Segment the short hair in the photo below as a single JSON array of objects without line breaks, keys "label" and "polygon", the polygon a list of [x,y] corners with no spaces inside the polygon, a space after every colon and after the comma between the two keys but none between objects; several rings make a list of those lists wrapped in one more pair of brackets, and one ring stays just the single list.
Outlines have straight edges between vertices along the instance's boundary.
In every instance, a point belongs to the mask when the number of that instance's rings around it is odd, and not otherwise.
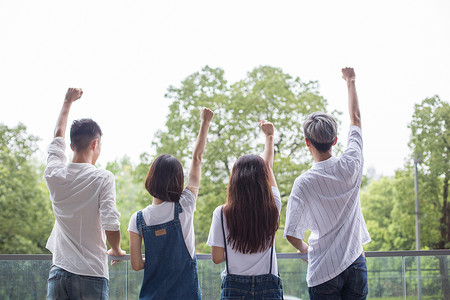
[{"label": "short hair", "polygon": [[85,118],[86,119],[81,119],[73,121],[70,131],[70,138],[72,147],[76,151],[80,151],[84,150],[89,147],[89,146],[93,139],[101,138],[102,134],[101,129],[97,123],[91,119]]},{"label": "short hair", "polygon": [[314,112],[308,116],[306,120],[303,125],[304,135],[312,144],[317,150],[321,152],[325,152],[329,150],[332,146],[337,136],[337,123],[333,116],[325,113],[319,112]]},{"label": "short hair", "polygon": [[145,182],[145,187],[151,196],[160,200],[170,202],[178,202],[182,193],[184,185],[184,175],[182,166],[179,160],[175,157],[164,153],[156,158],[151,165]]}]

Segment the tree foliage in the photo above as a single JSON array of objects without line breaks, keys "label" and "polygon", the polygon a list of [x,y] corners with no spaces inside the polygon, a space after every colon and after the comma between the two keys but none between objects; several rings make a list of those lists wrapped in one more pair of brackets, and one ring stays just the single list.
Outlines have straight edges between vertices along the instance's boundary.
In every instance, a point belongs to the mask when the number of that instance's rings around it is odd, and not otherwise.
[{"label": "tree foliage", "polygon": [[[423,100],[422,103],[416,105],[412,120],[409,126],[412,133],[409,145],[412,151],[413,158],[418,158],[422,160],[420,171],[420,189],[426,191],[424,195],[420,199],[421,206],[425,203],[430,205],[434,211],[439,212],[440,216],[436,216],[439,222],[440,239],[434,243],[433,248],[450,248],[450,207],[448,197],[448,188],[450,176],[450,107],[449,103],[441,100],[437,95],[433,97]],[[430,212],[424,211],[425,214]]]},{"label": "tree foliage", "polygon": [[[200,252],[209,251],[205,244],[209,229],[214,208],[225,203],[228,179],[235,160],[243,154],[263,152],[263,136],[259,128],[259,120],[266,119],[273,122],[276,129],[275,138],[275,155],[274,170],[284,204],[285,204],[295,178],[304,170],[310,167],[311,157],[305,146],[301,124],[308,114],[315,111],[326,111],[327,101],[319,94],[317,82],[304,82],[285,73],[281,69],[267,66],[258,67],[247,74],[246,78],[231,84],[225,79],[223,69],[205,66],[201,71],[192,74],[182,81],[180,87],[170,86],[165,97],[171,102],[165,129],[157,132],[153,143],[156,149],[156,154],[169,153],[180,159],[185,167],[189,167],[190,159],[199,128],[198,110],[203,106],[211,108],[215,113],[211,126],[202,166],[202,181],[195,218],[197,248]],[[284,206],[280,223],[284,225]],[[147,171],[150,161],[143,161]],[[278,237],[277,241],[280,249],[282,240]],[[142,170],[141,177],[142,182],[146,173]]]},{"label": "tree foliage", "polygon": [[37,138],[26,133],[26,127],[22,124],[11,128],[0,123],[0,205],[1,209],[0,214],[0,253],[46,253],[45,245],[54,220],[46,186],[42,177],[43,167],[36,162],[33,155],[37,149],[36,144]]}]

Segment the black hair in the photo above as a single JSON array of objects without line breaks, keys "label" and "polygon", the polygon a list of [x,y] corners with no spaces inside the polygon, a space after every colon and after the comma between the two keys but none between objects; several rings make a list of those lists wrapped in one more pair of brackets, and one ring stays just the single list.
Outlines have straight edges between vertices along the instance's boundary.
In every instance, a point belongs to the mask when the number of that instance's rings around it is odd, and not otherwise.
[{"label": "black hair", "polygon": [[91,119],[84,118],[86,119],[81,119],[73,121],[70,131],[70,138],[72,147],[76,151],[80,151],[84,150],[89,147],[93,139],[101,138],[102,134],[101,129],[97,123]]},{"label": "black hair", "polygon": [[182,166],[179,160],[175,157],[164,153],[156,158],[151,165],[145,182],[145,186],[147,190],[153,197],[163,201],[174,202],[178,202],[182,193],[184,185],[184,174]]}]

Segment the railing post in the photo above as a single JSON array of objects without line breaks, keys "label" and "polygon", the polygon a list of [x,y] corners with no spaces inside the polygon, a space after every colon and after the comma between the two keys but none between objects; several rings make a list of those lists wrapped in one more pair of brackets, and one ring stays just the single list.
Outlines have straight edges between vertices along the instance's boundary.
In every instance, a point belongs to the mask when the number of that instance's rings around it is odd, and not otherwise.
[{"label": "railing post", "polygon": [[402,261],[402,278],[403,294],[403,299],[406,300],[406,272],[405,257],[403,256],[401,257]]},{"label": "railing post", "polygon": [[[416,250],[421,251],[420,232],[420,221],[419,198],[419,194],[418,171],[418,164],[423,162],[422,161],[422,160],[418,158],[414,158],[414,175],[415,197],[415,203],[416,225]],[[421,284],[421,275],[420,256],[417,256],[417,282],[418,286],[417,287],[418,299],[421,300],[422,293]]]}]

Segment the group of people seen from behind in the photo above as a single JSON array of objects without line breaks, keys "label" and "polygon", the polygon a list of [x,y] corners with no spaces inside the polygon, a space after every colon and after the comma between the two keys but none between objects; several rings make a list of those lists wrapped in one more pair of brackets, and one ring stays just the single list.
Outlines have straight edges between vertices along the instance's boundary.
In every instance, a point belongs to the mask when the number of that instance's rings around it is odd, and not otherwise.
[{"label": "group of people seen from behind", "polygon": [[[310,169],[296,178],[288,201],[283,235],[300,253],[307,255],[307,282],[310,299],[366,299],[368,293],[366,261],[362,246],[371,241],[360,207],[359,192],[363,169],[363,148],[360,113],[355,84],[355,74],[353,68],[342,68],[342,76],[348,88],[348,106],[351,124],[346,149],[339,157],[332,156],[332,148],[337,142],[337,122],[331,115],[321,112],[311,113],[303,123],[304,139],[314,161]],[[56,124],[53,140],[49,146],[47,164],[44,175],[50,194],[55,220],[54,226],[46,246],[53,253],[53,264],[49,273],[47,299],[109,299],[109,277],[108,256],[119,257],[126,254],[120,247],[120,214],[116,208],[115,177],[111,172],[95,167],[101,148],[102,131],[96,122],[90,119],[75,120],[70,129],[70,146],[74,153],[71,163],[65,160],[65,135],[70,106],[83,95],[82,89],[69,88]],[[281,199],[273,169],[275,127],[270,121],[262,120],[259,127],[265,136],[265,149],[261,155],[249,154],[239,157],[232,167],[225,204],[214,209],[207,245],[211,247],[211,257],[214,264],[224,263],[220,299],[283,299],[282,280],[279,273],[275,248],[275,236],[280,224]],[[176,157],[166,154],[156,157],[151,164],[144,184],[147,191],[153,197],[152,203],[133,214],[128,225],[131,267],[136,271],[144,270],[139,299],[202,299],[197,268],[193,219],[200,187],[202,158],[207,142],[207,135],[215,112],[208,108],[202,108],[200,114],[200,127],[192,155],[192,160],[186,185],[182,165]],[[307,244],[304,240],[306,229],[312,231]],[[107,251],[106,240],[111,248]]]}]

